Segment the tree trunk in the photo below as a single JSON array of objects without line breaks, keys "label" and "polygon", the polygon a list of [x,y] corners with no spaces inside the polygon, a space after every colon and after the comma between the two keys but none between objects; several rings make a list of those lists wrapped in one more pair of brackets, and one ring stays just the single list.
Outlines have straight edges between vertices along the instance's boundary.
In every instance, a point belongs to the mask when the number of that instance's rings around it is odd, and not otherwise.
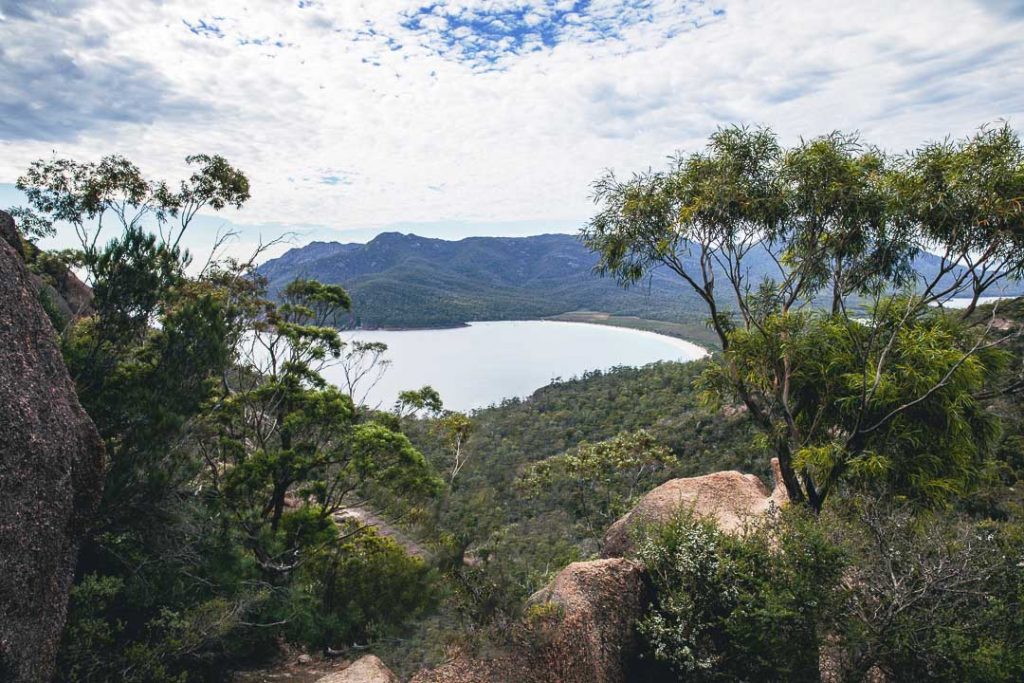
[{"label": "tree trunk", "polygon": [[809,502],[792,463],[792,458],[789,443],[784,440],[779,440],[776,444],[776,454],[778,458],[784,484],[787,490],[788,495],[791,501],[795,503],[802,503]]}]

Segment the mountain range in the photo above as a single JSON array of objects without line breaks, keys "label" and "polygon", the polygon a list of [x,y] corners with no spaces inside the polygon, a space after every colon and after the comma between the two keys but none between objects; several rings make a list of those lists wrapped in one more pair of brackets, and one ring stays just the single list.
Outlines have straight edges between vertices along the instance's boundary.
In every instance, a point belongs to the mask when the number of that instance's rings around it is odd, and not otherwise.
[{"label": "mountain range", "polygon": [[[642,283],[625,289],[613,279],[594,274],[597,257],[572,234],[546,234],[528,237],[474,237],[451,241],[391,232],[380,234],[366,244],[315,242],[294,249],[260,266],[260,273],[267,278],[272,296],[297,276],[345,286],[353,299],[352,325],[360,328],[421,328],[453,326],[476,320],[534,319],[581,311],[654,320],[696,322],[707,316],[701,300],[668,269],[655,269]],[[754,282],[775,269],[767,254],[750,254],[750,277]],[[939,258],[922,252],[914,267],[925,276],[936,273]],[[1021,287],[1016,282],[997,293],[1020,294]]]},{"label": "mountain range", "polygon": [[297,277],[313,278],[328,283],[345,285],[353,300],[353,323],[366,328],[447,327],[475,320],[533,319],[582,310],[668,321],[699,310],[697,297],[667,273],[656,273],[642,284],[625,290],[612,279],[593,274],[598,258],[572,235],[550,234],[527,237],[473,237],[455,241],[426,238],[410,234],[384,233],[365,244],[312,242],[261,265],[260,272],[267,277],[272,294]]}]

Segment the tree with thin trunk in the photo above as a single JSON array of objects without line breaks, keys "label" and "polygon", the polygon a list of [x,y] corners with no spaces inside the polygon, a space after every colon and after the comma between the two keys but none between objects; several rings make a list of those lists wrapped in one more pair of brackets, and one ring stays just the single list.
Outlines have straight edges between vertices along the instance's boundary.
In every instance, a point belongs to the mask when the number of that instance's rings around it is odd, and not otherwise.
[{"label": "tree with thin trunk", "polygon": [[[623,181],[610,172],[595,183],[596,215],[582,231],[582,240],[600,256],[598,270],[627,286],[642,282],[657,268],[673,273],[699,296],[722,349],[699,383],[708,402],[735,401],[746,407],[768,450],[778,457],[789,497],[818,509],[839,486],[855,482],[877,482],[923,502],[938,503],[975,484],[997,433],[995,418],[978,402],[1006,361],[998,347],[1007,339],[994,331],[995,310],[980,324],[972,314],[983,297],[1024,273],[1024,150],[1018,135],[1006,125],[983,129],[968,139],[928,144],[911,153],[895,156],[863,143],[856,135],[836,133],[783,148],[771,130],[730,127],[716,132],[703,152],[675,157],[668,171],[643,173]],[[967,298],[967,307],[953,315],[945,307],[953,298]]]}]

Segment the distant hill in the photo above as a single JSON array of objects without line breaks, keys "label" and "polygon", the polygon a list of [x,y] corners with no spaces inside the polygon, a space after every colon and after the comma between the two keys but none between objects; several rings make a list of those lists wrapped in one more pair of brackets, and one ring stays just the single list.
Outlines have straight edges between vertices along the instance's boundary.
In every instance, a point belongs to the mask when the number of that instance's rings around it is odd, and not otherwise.
[{"label": "distant hill", "polygon": [[[577,311],[591,311],[656,320],[698,322],[707,316],[699,297],[667,269],[657,270],[641,284],[624,290],[613,279],[596,276],[593,271],[598,258],[571,234],[549,234],[527,237],[475,237],[450,241],[397,233],[383,233],[364,245],[317,242],[293,249],[259,267],[274,294],[296,277],[313,278],[328,283],[345,285],[354,301],[352,324],[368,328],[403,328],[452,326],[475,320],[537,319]],[[751,280],[755,281],[775,269],[767,254],[761,258],[748,254]],[[925,253],[918,258],[917,270],[926,275],[937,272],[938,258]],[[997,293],[1021,294],[1021,286],[1014,284]]]},{"label": "distant hill", "polygon": [[265,263],[259,270],[268,278],[273,293],[298,276],[346,286],[354,301],[354,323],[366,327],[434,327],[455,325],[474,320],[531,319],[584,310],[662,320],[698,315],[698,299],[682,284],[665,274],[657,273],[642,285],[623,290],[614,280],[593,274],[597,258],[572,235],[552,234],[518,238],[478,237],[449,241],[385,232],[365,245],[314,242]]}]

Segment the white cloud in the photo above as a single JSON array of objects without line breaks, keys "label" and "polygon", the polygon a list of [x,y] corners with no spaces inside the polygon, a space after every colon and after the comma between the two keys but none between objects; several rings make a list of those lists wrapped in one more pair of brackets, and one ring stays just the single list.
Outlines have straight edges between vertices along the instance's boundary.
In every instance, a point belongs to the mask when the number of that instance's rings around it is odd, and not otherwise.
[{"label": "white cloud", "polygon": [[[342,229],[415,221],[581,221],[590,216],[589,183],[606,167],[626,172],[659,164],[676,149],[695,149],[716,126],[733,122],[771,124],[789,141],[837,128],[858,129],[870,140],[898,150],[949,133],[960,135],[999,117],[1024,122],[1024,45],[1020,13],[1008,12],[1001,3],[972,1],[819,3],[752,0],[709,2],[594,0],[590,3],[525,0],[418,2],[411,0],[348,0],[301,7],[254,0],[185,1],[80,0],[67,12],[25,17],[0,0],[0,120],[0,181],[12,181],[32,160],[52,153],[84,159],[122,152],[157,176],[179,176],[186,153],[220,152],[250,174],[254,199],[234,220],[252,223],[319,224]],[[43,88],[27,79],[47,75]]]}]

